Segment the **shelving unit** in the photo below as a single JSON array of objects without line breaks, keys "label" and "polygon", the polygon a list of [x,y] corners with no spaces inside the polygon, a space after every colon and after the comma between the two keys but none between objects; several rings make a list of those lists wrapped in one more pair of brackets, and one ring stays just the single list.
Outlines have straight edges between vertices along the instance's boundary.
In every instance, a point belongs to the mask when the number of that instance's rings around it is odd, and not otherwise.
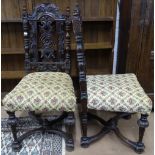
[{"label": "shelving unit", "polygon": [[[113,22],[114,20],[114,18],[112,17],[86,17],[81,20],[84,22]],[[16,18],[18,19],[2,19],[1,22],[4,23],[22,23],[22,19],[20,18]]]},{"label": "shelving unit", "polygon": [[[83,25],[84,45],[86,54],[87,70],[87,74],[108,74],[112,72],[112,66],[114,39],[115,20],[116,0],[95,0],[97,1],[91,0],[78,0],[81,9],[83,21]],[[2,14],[1,18],[2,28],[2,46],[1,50],[2,60],[2,73],[1,71],[2,79],[2,91],[11,90],[17,83],[25,74],[24,69],[24,50],[22,24],[21,16],[22,10],[22,6],[26,3],[28,10],[32,10],[33,6],[39,3],[46,2],[51,2],[49,0],[27,0],[29,1],[21,0],[2,0]],[[75,42],[73,38],[71,38],[71,43],[72,54],[71,52],[72,60],[72,67],[71,74],[74,78],[78,76],[77,72],[76,63],[76,47]],[[61,0],[52,0],[51,3],[55,3],[63,12],[68,5],[73,9],[76,3],[76,0],[63,0],[63,4]]]},{"label": "shelving unit", "polygon": [[[88,51],[99,49],[112,49],[112,47],[111,43],[107,42],[103,43],[85,43],[84,46],[85,50],[90,50]],[[24,54],[24,49],[20,48],[22,49],[18,48],[2,48],[1,50],[1,54],[4,55],[20,54]],[[76,44],[71,44],[71,48],[75,53],[76,48]]]}]

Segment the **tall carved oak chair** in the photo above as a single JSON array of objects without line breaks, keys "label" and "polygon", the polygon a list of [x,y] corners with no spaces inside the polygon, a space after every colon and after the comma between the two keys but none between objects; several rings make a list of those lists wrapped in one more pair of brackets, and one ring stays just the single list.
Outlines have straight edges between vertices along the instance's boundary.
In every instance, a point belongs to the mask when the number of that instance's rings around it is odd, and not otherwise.
[{"label": "tall carved oak chair", "polygon": [[[74,30],[77,37],[76,38],[78,47],[78,51],[79,73],[80,95],[79,114],[80,112],[81,127],[82,131],[81,144],[82,147],[87,147],[93,142],[99,139],[112,130],[118,137],[132,148],[138,153],[142,153],[144,150],[144,145],[142,141],[145,129],[149,124],[147,118],[150,113],[152,108],[152,104],[151,100],[145,93],[143,89],[139,83],[136,76],[133,74],[127,74],[105,75],[87,75],[86,77],[86,72],[83,41],[82,36],[82,30],[76,25],[81,25],[82,23],[80,15],[80,11],[77,6],[77,10],[74,13],[74,18],[73,23],[74,27],[78,27],[79,28]],[[137,123],[139,127],[139,138],[137,142],[129,140],[122,135],[118,127],[118,123],[119,119],[130,119],[132,114],[137,113],[142,114]],[[87,133],[88,124],[88,120],[92,120],[90,119],[94,119],[103,125],[103,127],[100,132],[93,136],[88,136]],[[88,111],[90,109],[99,110],[99,111],[103,110],[105,111],[116,112],[116,116],[113,117],[107,121],[93,114]]]},{"label": "tall carved oak chair", "polygon": [[[70,49],[70,38],[71,28],[72,22],[69,9],[68,7],[65,14],[60,14],[58,7],[53,4],[40,4],[34,8],[31,14],[27,12],[26,6],[23,10],[23,21],[25,57],[25,67],[27,74],[11,92],[7,94],[3,100],[3,104],[5,109],[9,115],[8,122],[11,127],[14,140],[12,146],[14,151],[19,151],[21,148],[21,143],[25,138],[38,131],[43,131],[47,130],[50,134],[51,133],[57,134],[64,137],[66,142],[66,146],[68,150],[74,150],[74,145],[72,131],[75,122],[74,115],[75,108],[76,104],[76,98],[74,92],[73,84],[70,75],[71,66]],[[28,112],[30,116],[42,126],[42,127],[32,130],[19,137],[17,135],[17,131],[16,127],[18,122],[18,120],[15,115],[15,111],[24,111]],[[62,115],[52,121],[50,121],[41,117],[41,113],[47,112],[56,111],[62,112]],[[67,132],[56,130],[53,126],[54,124],[64,120]]]}]

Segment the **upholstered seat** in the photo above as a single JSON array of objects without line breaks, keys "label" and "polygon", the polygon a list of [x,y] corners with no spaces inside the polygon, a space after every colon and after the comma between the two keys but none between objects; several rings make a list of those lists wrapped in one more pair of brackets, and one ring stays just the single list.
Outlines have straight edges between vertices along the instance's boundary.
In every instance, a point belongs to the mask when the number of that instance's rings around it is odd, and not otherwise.
[{"label": "upholstered seat", "polygon": [[6,111],[12,111],[10,112],[19,111],[50,111],[54,110],[61,111],[75,111],[76,99],[75,95],[74,94],[74,90],[71,78],[68,74],[59,72],[35,72],[29,74],[25,76],[13,90],[8,94],[5,97],[2,101]]},{"label": "upholstered seat", "polygon": [[88,102],[88,108],[91,109],[101,110],[119,112],[125,112],[132,113],[137,112],[143,114],[148,114],[151,112],[152,106],[151,100],[145,93],[143,89],[140,85],[135,75],[133,74],[118,74],[114,75],[88,75],[87,78],[87,82]]}]

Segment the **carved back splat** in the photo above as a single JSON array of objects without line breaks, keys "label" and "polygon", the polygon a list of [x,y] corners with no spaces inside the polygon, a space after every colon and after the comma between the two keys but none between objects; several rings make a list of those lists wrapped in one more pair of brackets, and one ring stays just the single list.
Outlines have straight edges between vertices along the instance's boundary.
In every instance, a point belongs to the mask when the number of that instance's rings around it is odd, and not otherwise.
[{"label": "carved back splat", "polygon": [[59,11],[58,7],[53,4],[45,3],[46,4],[41,4],[35,7],[31,15],[28,13],[26,7],[23,8],[23,23],[25,50],[25,70],[29,72],[30,71],[57,71],[70,73],[70,27],[71,23],[70,12],[69,8],[67,8],[66,14],[61,14]]}]

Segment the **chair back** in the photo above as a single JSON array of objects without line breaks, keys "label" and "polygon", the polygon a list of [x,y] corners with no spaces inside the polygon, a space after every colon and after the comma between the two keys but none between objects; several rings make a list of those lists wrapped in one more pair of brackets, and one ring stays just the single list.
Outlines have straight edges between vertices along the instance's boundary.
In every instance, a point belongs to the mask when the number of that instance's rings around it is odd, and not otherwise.
[{"label": "chair back", "polygon": [[66,13],[64,14],[61,13],[56,5],[47,3],[42,3],[44,4],[37,5],[33,10],[31,14],[27,12],[27,10],[25,6],[23,9],[23,25],[24,37],[25,59],[25,69],[27,72],[36,71],[57,71],[69,73],[71,68],[70,65],[70,40],[71,22],[70,12],[69,8],[66,9]]}]

